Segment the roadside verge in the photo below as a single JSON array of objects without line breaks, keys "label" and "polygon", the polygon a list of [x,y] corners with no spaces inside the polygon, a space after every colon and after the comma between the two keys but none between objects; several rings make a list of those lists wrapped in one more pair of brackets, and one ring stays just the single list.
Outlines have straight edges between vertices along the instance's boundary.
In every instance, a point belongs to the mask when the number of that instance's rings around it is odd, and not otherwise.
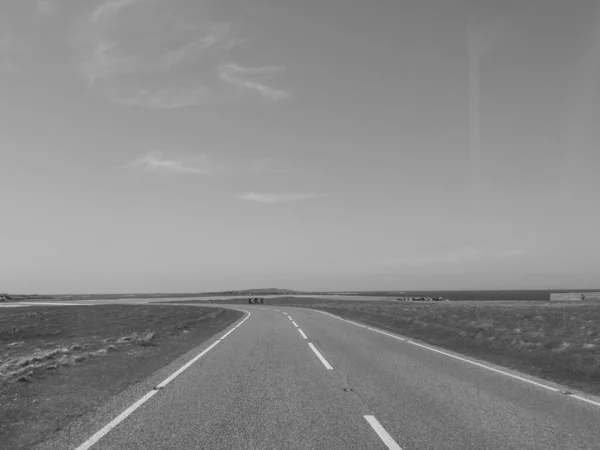
[{"label": "roadside verge", "polygon": [[129,388],[152,377],[163,368],[181,360],[191,353],[189,360],[197,348],[243,316],[243,312],[227,309],[158,305],[96,305],[92,306],[38,306],[5,310],[0,320],[0,433],[2,437],[1,448],[20,449],[31,448],[75,421],[100,408],[109,400],[118,397]]}]

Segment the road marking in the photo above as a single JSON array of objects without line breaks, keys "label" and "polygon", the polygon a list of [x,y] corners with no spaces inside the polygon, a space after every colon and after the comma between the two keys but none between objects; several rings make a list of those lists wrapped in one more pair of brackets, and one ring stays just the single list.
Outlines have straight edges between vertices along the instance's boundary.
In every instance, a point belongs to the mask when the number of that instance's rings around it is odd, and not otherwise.
[{"label": "road marking", "polygon": [[83,306],[88,305],[90,304],[75,303],[74,301],[73,303],[69,302],[70,303],[62,302],[21,302],[25,305],[30,306],[40,305],[49,306]]},{"label": "road marking", "polygon": [[374,416],[370,415],[365,415],[364,417],[387,447],[391,450],[403,450],[394,440],[384,428],[377,420]]},{"label": "road marking", "polygon": [[219,339],[206,349],[187,363],[156,386],[159,388],[161,388],[165,386],[185,370],[192,364],[222,341]]},{"label": "road marking", "polygon": [[248,315],[237,325],[224,336],[220,338],[215,342],[159,384],[151,391],[137,401],[95,434],[80,446],[75,449],[77,450],[87,450],[97,442],[110,431],[159,391],[157,390],[165,386],[218,344],[230,333],[246,321],[250,317],[251,313],[244,310],[239,310],[247,313]]},{"label": "road marking", "polygon": [[293,320],[291,316],[288,316],[289,320],[293,321]]},{"label": "road marking", "polygon": [[308,343],[309,346],[317,356],[326,368],[326,369],[330,370],[334,369],[316,348],[312,343]]},{"label": "road marking", "polygon": [[301,334],[304,339],[307,339],[307,337],[303,331],[299,328],[298,329],[299,333]]},{"label": "road marking", "polygon": [[578,395],[571,395],[571,397],[575,398],[580,400],[594,405],[600,407],[600,402],[593,401],[593,400],[582,397]]},{"label": "road marking", "polygon": [[[158,388],[161,388],[165,386],[195,362],[207,353],[218,344],[222,341],[223,338],[220,338],[210,346],[183,366],[167,378],[157,385]],[[234,331],[240,325],[249,317],[250,313],[240,324],[239,324],[230,331]]]},{"label": "road marking", "polygon": [[559,389],[516,375],[495,368],[464,358],[460,357],[456,355],[424,345],[413,341],[406,341],[410,344],[415,345],[446,356],[489,370],[498,373],[535,385],[551,391],[557,392],[561,391]]},{"label": "road marking", "polygon": [[323,311],[313,310],[327,315],[333,318],[344,321],[363,328],[368,328],[367,326],[362,324],[350,321],[334,315]]},{"label": "road marking", "polygon": [[224,339],[231,333],[235,330],[235,327],[230,330],[224,335],[220,338],[219,339],[219,340],[223,340]]},{"label": "road marking", "polygon": [[292,320],[293,325],[297,328],[298,328],[298,325]]},{"label": "road marking", "polygon": [[108,424],[96,433],[89,439],[84,443],[75,450],[87,450],[97,442],[115,427],[159,391],[155,390],[152,390],[128,408],[122,413],[114,419]]},{"label": "road marking", "polygon": [[406,339],[401,337],[396,336],[392,334],[373,328],[369,327],[367,327],[368,329],[385,335],[402,341],[406,341]]},{"label": "road marking", "polygon": [[[367,328],[371,330],[408,343],[461,361],[516,379],[542,388],[554,392],[561,392],[561,390],[511,373],[474,361],[438,349],[399,337],[375,328],[364,326],[323,311],[313,310],[355,325]],[[569,397],[580,400],[593,405],[600,407],[600,402],[577,395],[569,395]]]}]

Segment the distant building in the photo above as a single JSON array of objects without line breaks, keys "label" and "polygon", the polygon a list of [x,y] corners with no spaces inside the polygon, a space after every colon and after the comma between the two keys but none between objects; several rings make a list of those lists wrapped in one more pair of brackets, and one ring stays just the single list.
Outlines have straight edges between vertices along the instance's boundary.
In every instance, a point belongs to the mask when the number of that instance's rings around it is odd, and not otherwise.
[{"label": "distant building", "polygon": [[550,301],[600,301],[600,292],[577,292],[575,293],[550,293]]}]

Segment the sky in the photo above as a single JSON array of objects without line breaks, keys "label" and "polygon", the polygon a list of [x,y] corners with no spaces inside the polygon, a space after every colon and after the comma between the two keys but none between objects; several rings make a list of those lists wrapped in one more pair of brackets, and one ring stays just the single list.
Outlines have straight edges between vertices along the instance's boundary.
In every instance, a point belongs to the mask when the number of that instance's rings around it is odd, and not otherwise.
[{"label": "sky", "polygon": [[272,287],[306,290],[539,289],[600,287],[600,153],[599,149],[600,6],[592,0],[373,0],[215,0],[4,0],[0,6],[0,292],[23,293],[192,292]]}]

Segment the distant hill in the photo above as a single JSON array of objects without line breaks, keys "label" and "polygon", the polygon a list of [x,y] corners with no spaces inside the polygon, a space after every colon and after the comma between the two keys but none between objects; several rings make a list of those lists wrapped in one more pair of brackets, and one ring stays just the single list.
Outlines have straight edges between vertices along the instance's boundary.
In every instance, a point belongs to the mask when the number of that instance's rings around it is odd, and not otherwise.
[{"label": "distant hill", "polygon": [[292,290],[287,289],[271,288],[262,288],[260,289],[252,289],[233,291],[229,291],[215,292],[204,294],[207,295],[292,295],[303,294],[303,292]]}]

